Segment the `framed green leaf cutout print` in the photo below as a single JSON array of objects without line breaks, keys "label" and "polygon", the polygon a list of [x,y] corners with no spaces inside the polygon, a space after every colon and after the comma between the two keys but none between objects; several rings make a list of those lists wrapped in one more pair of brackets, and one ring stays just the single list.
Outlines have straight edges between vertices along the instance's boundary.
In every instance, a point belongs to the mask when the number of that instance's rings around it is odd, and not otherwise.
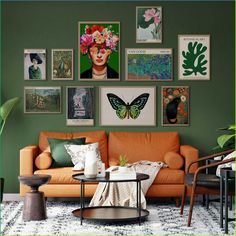
[{"label": "framed green leaf cutout print", "polygon": [[179,80],[190,80],[194,81],[203,80],[210,80],[210,35],[178,35],[178,53],[179,57],[178,64]]}]

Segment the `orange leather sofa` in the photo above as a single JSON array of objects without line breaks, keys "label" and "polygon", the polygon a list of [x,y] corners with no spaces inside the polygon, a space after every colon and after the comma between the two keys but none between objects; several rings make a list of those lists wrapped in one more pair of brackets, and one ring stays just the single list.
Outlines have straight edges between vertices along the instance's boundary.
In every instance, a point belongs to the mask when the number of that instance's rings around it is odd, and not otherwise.
[{"label": "orange leather sofa", "polygon": [[[147,197],[181,197],[184,186],[184,178],[187,167],[191,162],[198,159],[198,150],[195,148],[188,145],[180,145],[180,140],[177,132],[111,132],[107,135],[105,131],[77,132],[43,132],[40,133],[38,145],[30,145],[20,150],[20,175],[45,174],[51,175],[52,177],[49,183],[40,187],[40,190],[43,191],[46,197],[80,197],[80,191],[79,182],[73,179],[72,175],[79,172],[72,170],[72,167],[52,168],[38,170],[35,165],[35,158],[41,153],[50,150],[47,138],[54,138],[69,139],[82,137],[86,137],[86,143],[98,142],[102,160],[106,165],[106,167],[117,164],[117,161],[120,154],[126,154],[129,164],[140,160],[159,161],[165,162],[165,155],[169,152],[175,152],[181,154],[183,161],[183,166],[180,168],[175,168],[175,162],[177,162],[174,157],[168,161],[169,167],[161,169],[147,193]],[[86,184],[85,192],[85,196],[90,197],[94,194],[97,184],[91,183]],[[20,184],[20,195],[24,196],[27,191],[29,191],[29,187]],[[198,166],[194,165],[190,168],[190,172],[194,172]]]}]

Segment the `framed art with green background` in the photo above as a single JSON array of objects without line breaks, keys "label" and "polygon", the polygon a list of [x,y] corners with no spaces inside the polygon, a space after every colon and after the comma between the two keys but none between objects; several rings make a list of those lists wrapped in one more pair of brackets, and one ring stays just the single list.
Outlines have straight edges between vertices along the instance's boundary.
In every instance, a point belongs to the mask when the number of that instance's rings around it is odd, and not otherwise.
[{"label": "framed art with green background", "polygon": [[187,86],[163,86],[161,91],[162,95],[162,125],[165,126],[188,126],[189,124],[189,87]]},{"label": "framed art with green background", "polygon": [[178,35],[178,51],[179,59],[178,64],[179,70],[179,80],[190,80],[194,81],[203,80],[210,80],[210,35]]},{"label": "framed art with green background", "polygon": [[94,80],[98,81],[119,80],[120,78],[120,22],[78,22],[78,29],[79,51],[78,55],[79,69],[79,80]]}]

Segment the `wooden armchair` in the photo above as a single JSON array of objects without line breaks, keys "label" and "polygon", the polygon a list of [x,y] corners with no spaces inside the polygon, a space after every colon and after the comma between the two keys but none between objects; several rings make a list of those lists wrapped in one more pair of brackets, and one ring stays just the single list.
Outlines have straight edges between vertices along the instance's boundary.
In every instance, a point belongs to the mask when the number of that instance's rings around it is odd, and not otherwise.
[{"label": "wooden armchair", "polygon": [[217,153],[204,157],[200,158],[196,161],[192,162],[188,167],[186,176],[185,177],[185,185],[184,190],[182,195],[182,199],[181,210],[180,214],[183,215],[183,211],[186,197],[187,188],[190,187],[191,189],[190,207],[189,209],[188,224],[186,225],[190,226],[191,223],[194,200],[196,194],[215,194],[219,195],[220,191],[220,178],[213,174],[200,173],[201,171],[205,171],[207,168],[216,167],[219,165],[229,163],[235,161],[235,157],[225,160],[216,162],[206,165],[201,166],[194,172],[196,173],[189,173],[189,170],[191,166],[195,163],[197,163],[211,159],[215,158],[214,157],[228,154],[234,151],[234,149],[229,150],[225,151],[218,153]]}]

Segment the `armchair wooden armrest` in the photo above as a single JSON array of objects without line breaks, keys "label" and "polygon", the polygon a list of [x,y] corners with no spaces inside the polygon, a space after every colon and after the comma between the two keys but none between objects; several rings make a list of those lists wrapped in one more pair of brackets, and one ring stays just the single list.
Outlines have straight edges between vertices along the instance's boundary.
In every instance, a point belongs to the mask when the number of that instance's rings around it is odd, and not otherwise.
[{"label": "armchair wooden armrest", "polygon": [[[191,165],[195,164],[195,163],[198,163],[202,161],[208,160],[218,156],[225,155],[228,154],[234,151],[234,149],[226,150],[226,151],[222,151],[223,152],[215,153],[216,154],[209,155],[198,159],[198,160],[196,160],[190,163],[189,166],[187,167],[187,170],[186,173],[189,173],[189,169],[190,169]],[[209,168],[209,166],[208,165],[205,165],[206,168],[203,169]],[[214,165],[214,166],[217,166],[217,165]],[[210,166],[210,167],[213,167],[213,166]],[[217,161],[216,163],[218,163]],[[208,167],[206,167],[206,166],[208,166]]]}]

